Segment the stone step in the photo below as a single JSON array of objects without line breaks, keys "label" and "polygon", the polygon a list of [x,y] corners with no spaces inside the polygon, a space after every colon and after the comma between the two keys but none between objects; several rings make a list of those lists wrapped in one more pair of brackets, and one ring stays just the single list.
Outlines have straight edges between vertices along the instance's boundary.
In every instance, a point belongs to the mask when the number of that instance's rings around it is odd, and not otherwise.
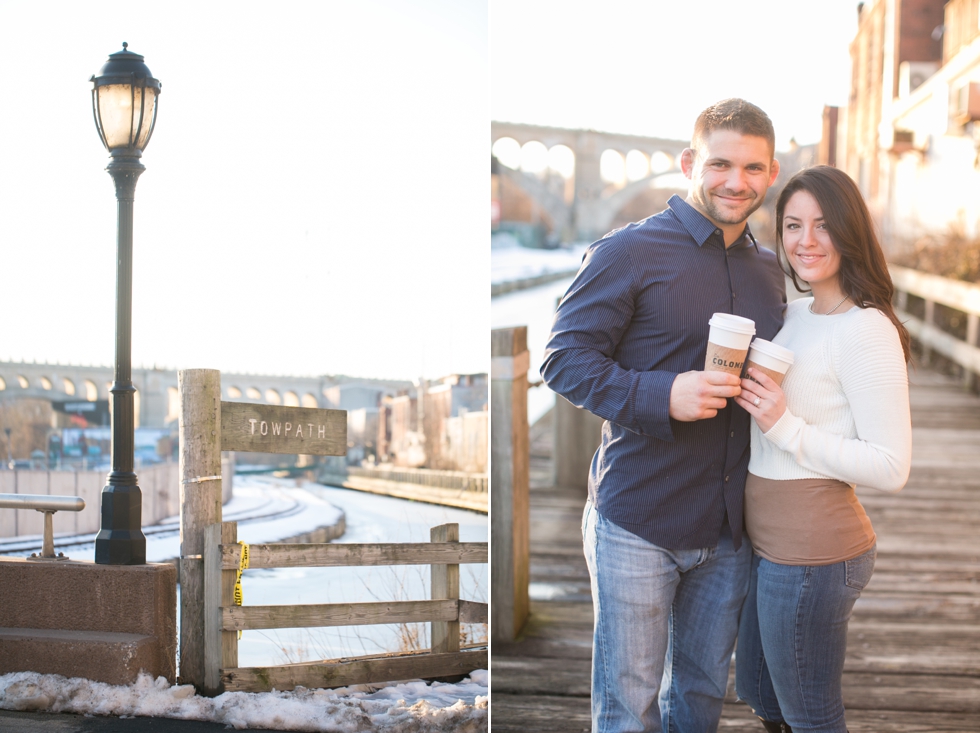
[{"label": "stone step", "polygon": [[141,670],[152,670],[159,666],[159,643],[154,636],[126,633],[79,630],[65,630],[0,627],[0,674],[21,671],[31,671],[46,674],[58,674],[67,677],[91,677],[93,669],[99,670],[98,679],[111,684],[130,684]]}]

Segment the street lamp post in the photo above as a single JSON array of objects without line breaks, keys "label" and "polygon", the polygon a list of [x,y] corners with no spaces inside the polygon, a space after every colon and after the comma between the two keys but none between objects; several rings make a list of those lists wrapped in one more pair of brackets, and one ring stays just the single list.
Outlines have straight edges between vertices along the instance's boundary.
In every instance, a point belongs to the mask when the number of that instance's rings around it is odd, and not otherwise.
[{"label": "street lamp post", "polygon": [[123,50],[112,54],[97,76],[92,77],[93,114],[102,142],[111,155],[106,169],[113,178],[117,201],[117,288],[114,380],[110,390],[111,406],[111,455],[112,469],[102,493],[101,510],[101,529],[96,539],[95,560],[97,564],[130,565],[144,564],[146,559],[146,541],[141,529],[141,492],[134,469],[134,393],[131,370],[132,242],[134,196],[137,179],[145,169],[139,159],[154,129],[160,85],[143,62],[143,56],[127,50],[127,44],[123,42]]}]

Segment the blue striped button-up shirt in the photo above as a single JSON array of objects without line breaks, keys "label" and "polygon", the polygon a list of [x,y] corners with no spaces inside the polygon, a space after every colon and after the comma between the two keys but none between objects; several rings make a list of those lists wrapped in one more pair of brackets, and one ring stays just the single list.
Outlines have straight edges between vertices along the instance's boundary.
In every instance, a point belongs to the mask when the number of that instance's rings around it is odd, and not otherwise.
[{"label": "blue striped button-up shirt", "polygon": [[658,546],[670,549],[694,549],[716,546],[727,513],[737,548],[742,538],[743,498],[749,451],[749,415],[731,401],[715,418],[683,423],[669,417],[669,396],[676,374],[704,368],[709,319],[715,311],[735,314],[755,320],[757,337],[772,339],[781,327],[785,305],[784,279],[773,252],[759,247],[747,227],[742,239],[726,250],[722,232],[680,197],[672,196],[665,211],[611,233],[588,247],[580,270],[558,307],[541,372],[548,386],[573,403],[605,419],[601,444],[591,463],[589,495],[603,517]]}]

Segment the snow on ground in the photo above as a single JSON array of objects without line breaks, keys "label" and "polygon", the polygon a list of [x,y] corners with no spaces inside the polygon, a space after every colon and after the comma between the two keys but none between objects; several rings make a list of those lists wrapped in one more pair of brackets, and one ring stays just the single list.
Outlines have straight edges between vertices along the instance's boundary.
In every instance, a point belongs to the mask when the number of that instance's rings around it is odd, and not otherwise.
[{"label": "snow on ground", "polygon": [[218,722],[235,729],[260,728],[294,731],[340,731],[347,733],[366,731],[411,731],[415,733],[451,731],[465,733],[487,730],[489,674],[481,669],[457,684],[410,681],[385,686],[363,685],[327,690],[299,688],[290,692],[253,693],[229,692],[213,698],[198,696],[191,685],[171,685],[162,677],[155,679],[145,673],[129,686],[115,686],[83,679],[23,672],[0,675],[0,709],[130,717],[155,717]]},{"label": "snow on ground", "polygon": [[492,236],[491,261],[491,283],[500,283],[555,272],[576,271],[581,264],[582,257],[587,246],[587,243],[577,243],[565,248],[551,250],[526,248],[519,245],[516,239],[505,233]]}]

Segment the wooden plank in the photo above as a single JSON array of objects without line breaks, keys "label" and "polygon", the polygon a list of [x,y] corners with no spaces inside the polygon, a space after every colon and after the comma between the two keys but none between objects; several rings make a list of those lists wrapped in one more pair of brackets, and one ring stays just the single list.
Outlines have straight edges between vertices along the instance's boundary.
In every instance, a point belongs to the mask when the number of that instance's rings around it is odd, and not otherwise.
[{"label": "wooden plank", "polygon": [[[492,731],[502,733],[581,733],[592,729],[591,712],[591,703],[589,697],[531,695],[509,694],[497,691],[495,675],[492,708]],[[755,719],[755,729],[759,728],[758,719]],[[496,665],[496,654],[493,661]]]},{"label": "wooden plank", "polygon": [[216,523],[205,528],[204,549],[204,666],[203,691],[213,694],[220,691],[220,674],[222,659],[221,617],[222,573],[220,564],[221,524]]},{"label": "wooden plank", "polygon": [[464,600],[459,600],[459,623],[465,623],[488,624],[488,604],[468,601]]},{"label": "wooden plank", "polygon": [[221,446],[223,450],[275,453],[341,456],[347,453],[347,415],[345,410],[292,407],[272,405],[231,402],[221,402]]},{"label": "wooden plank", "polygon": [[457,619],[459,613],[457,600],[425,600],[421,601],[395,601],[360,603],[306,604],[283,606],[230,606],[221,609],[221,628],[228,631],[285,628],[324,627],[428,622],[434,619],[446,621]]},{"label": "wooden plank", "polygon": [[[431,650],[434,654],[459,652],[460,639],[458,613],[459,585],[459,564],[433,564],[430,569],[431,573],[430,593],[433,600],[451,599],[456,602],[457,612],[452,620],[432,620],[430,627]],[[430,528],[430,536],[432,543],[447,543],[458,544],[459,536],[459,525],[455,523],[449,523]]]},{"label": "wooden plank", "polygon": [[221,522],[221,496],[222,492],[221,465],[220,373],[216,370],[196,369],[178,371],[180,403],[179,417],[180,529],[181,585],[180,604],[180,674],[182,682],[204,686],[204,603],[203,562],[199,559],[203,554],[205,528]]},{"label": "wooden plank", "polygon": [[[234,631],[221,630],[221,669],[238,667],[238,634]],[[234,590],[238,571],[230,569],[221,569],[221,587],[220,606],[232,606],[234,602]],[[222,522],[221,544],[237,544],[237,522]],[[220,548],[218,549],[216,561],[220,569]]]},{"label": "wooden plank", "polygon": [[[289,544],[250,544],[250,568],[312,567],[447,564],[487,563],[488,559],[488,543],[463,542],[453,543]],[[222,545],[222,568],[232,569],[238,567],[241,549],[240,545]]]},{"label": "wooden plank", "polygon": [[488,669],[488,655],[486,650],[440,654],[419,654],[327,663],[315,663],[263,668],[258,667],[223,670],[222,679],[226,691],[245,691],[256,692],[276,690],[285,691],[301,686],[309,688],[328,688],[352,685],[449,676],[465,674],[477,669]]}]

